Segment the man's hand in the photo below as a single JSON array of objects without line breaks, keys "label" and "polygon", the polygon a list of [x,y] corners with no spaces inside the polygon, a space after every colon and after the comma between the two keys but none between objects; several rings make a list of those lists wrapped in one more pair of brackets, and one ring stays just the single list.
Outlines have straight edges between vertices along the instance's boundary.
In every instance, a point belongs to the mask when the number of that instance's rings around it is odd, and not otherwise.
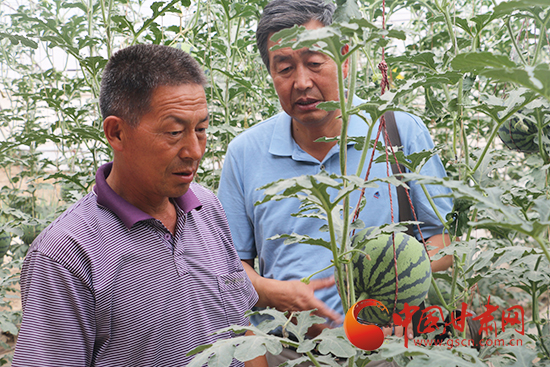
[{"label": "man's hand", "polygon": [[[393,336],[402,337],[404,334],[404,330],[403,326],[396,326],[392,324],[392,325],[385,327],[382,328],[385,337],[395,335]],[[412,322],[408,324],[407,333],[407,338],[409,339],[413,339],[414,337],[413,327]]]},{"label": "man's hand", "polygon": [[256,306],[261,307],[272,307],[282,311],[302,311],[316,309],[315,315],[327,318],[336,324],[343,324],[343,318],[339,313],[329,308],[326,304],[315,297],[314,290],[330,287],[335,284],[334,277],[312,280],[308,285],[298,280],[283,281],[261,277],[253,268],[253,260],[243,260],[242,263],[251,281],[259,296]]},{"label": "man's hand", "polygon": [[[439,234],[431,237],[427,241],[428,245],[436,247],[436,248],[428,252],[430,256],[434,256],[441,249],[451,244],[451,240],[449,234],[443,235]],[[452,264],[453,259],[452,255],[447,255],[442,258],[438,260],[431,263],[432,272],[436,272],[443,271],[449,268]]]}]

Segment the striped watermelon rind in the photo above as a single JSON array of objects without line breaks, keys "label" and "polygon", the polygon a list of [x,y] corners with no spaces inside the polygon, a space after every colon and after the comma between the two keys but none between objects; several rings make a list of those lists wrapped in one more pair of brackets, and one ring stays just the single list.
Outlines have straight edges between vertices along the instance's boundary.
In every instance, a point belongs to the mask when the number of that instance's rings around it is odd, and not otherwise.
[{"label": "striped watermelon rind", "polygon": [[353,237],[352,242],[353,246],[359,245],[361,250],[369,255],[370,260],[363,254],[355,255],[353,259],[354,282],[357,301],[365,299],[376,299],[386,306],[390,312],[390,316],[374,307],[369,307],[362,310],[358,316],[362,320],[380,325],[391,323],[391,314],[401,312],[405,305],[417,306],[425,299],[431,284],[431,268],[429,258],[423,245],[413,237],[403,233],[395,233],[395,242],[398,276],[398,292],[397,303],[395,303],[396,283],[392,235],[382,234],[362,245],[366,238],[376,228],[370,227],[363,230]]},{"label": "striped watermelon rind", "polygon": [[[534,153],[539,151],[539,146],[536,141],[536,137],[538,136],[538,128],[536,124],[529,120],[525,119],[521,122],[519,118],[515,117],[508,120],[502,124],[498,131],[498,135],[505,146],[512,150],[516,150],[520,152],[529,153]],[[550,138],[550,131],[546,131],[546,133]]]}]

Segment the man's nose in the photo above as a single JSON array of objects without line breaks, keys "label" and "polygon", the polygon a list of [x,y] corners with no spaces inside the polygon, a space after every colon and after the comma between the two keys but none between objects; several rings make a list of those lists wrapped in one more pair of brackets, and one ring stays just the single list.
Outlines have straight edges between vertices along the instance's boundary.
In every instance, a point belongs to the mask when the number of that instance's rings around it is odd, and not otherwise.
[{"label": "man's nose", "polygon": [[203,138],[199,138],[196,132],[193,132],[188,135],[184,141],[179,153],[179,157],[182,159],[190,159],[194,161],[197,161],[201,159],[204,153],[205,146],[205,142]]},{"label": "man's nose", "polygon": [[295,76],[295,81],[294,85],[295,89],[303,91],[308,89],[312,87],[313,85],[309,69],[303,65],[299,65],[296,69]]}]

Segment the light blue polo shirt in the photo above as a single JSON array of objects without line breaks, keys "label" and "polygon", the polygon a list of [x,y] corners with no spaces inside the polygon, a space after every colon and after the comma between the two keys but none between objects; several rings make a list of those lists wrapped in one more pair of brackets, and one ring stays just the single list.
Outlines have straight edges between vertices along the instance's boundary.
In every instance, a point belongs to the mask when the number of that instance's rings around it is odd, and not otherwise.
[{"label": "light blue polo shirt", "polygon": [[[332,252],[324,247],[305,244],[283,244],[283,239],[266,240],[276,234],[306,234],[312,237],[329,239],[329,233],[318,231],[326,222],[316,218],[297,218],[290,215],[299,211],[299,200],[294,198],[272,201],[256,206],[254,204],[264,198],[263,190],[256,189],[279,179],[296,177],[302,175],[314,175],[325,169],[328,173],[340,173],[339,156],[339,145],[335,145],[321,162],[301,149],[291,136],[291,117],[283,112],[250,128],[235,138],[229,145],[222,172],[218,196],[225,210],[238,254],[242,260],[258,258],[260,274],[264,277],[282,280],[294,280],[306,277],[331,264]],[[408,113],[396,112],[395,114],[405,155],[434,147],[428,130],[419,118]],[[391,222],[390,200],[388,185],[382,183],[376,188],[367,188],[365,192],[366,204],[360,215],[366,226],[377,226]],[[419,220],[423,222],[421,227],[424,238],[443,233],[443,228],[428,202],[420,186],[411,184],[411,198]],[[344,314],[336,286],[316,291],[316,296],[333,309]],[[446,176],[440,157],[434,157],[423,166],[422,175],[441,177]],[[351,116],[348,132],[348,136],[365,136],[369,127],[359,116]],[[356,172],[361,154],[351,141],[348,145],[348,174]],[[443,218],[451,209],[453,204],[449,198],[440,198],[435,201]],[[386,163],[373,165],[368,178],[387,177]],[[429,185],[428,190],[432,197],[449,193],[444,187]],[[392,196],[394,221],[398,221],[397,192],[392,185]],[[360,192],[356,191],[350,195],[351,213],[357,204]],[[314,276],[320,278],[329,276],[334,273],[332,268]],[[363,179],[372,153],[369,150],[363,174]],[[378,121],[372,133],[375,138],[378,128]],[[362,103],[361,99],[355,98],[354,104]]]}]

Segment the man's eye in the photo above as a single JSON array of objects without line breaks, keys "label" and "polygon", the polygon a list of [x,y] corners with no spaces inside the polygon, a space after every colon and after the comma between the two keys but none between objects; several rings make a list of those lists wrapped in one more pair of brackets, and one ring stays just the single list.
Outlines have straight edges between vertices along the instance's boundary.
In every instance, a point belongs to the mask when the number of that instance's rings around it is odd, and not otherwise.
[{"label": "man's eye", "polygon": [[172,137],[176,137],[180,135],[181,135],[182,131],[174,131],[167,133]]},{"label": "man's eye", "polygon": [[198,128],[197,127],[196,132],[201,133],[207,132],[205,131],[208,129],[204,128]]}]

